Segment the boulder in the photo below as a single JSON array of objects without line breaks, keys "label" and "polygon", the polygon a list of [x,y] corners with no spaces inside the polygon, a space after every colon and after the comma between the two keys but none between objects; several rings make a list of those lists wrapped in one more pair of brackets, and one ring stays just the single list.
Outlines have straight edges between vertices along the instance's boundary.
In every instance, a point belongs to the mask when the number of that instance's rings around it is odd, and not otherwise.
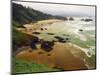
[{"label": "boulder", "polygon": [[70,17],[69,20],[72,21],[75,19],[72,17]]},{"label": "boulder", "polygon": [[51,51],[54,44],[54,42],[50,41],[43,41],[41,44],[41,49],[45,50],[47,52]]},{"label": "boulder", "polygon": [[31,34],[40,34],[40,32],[34,32]]}]

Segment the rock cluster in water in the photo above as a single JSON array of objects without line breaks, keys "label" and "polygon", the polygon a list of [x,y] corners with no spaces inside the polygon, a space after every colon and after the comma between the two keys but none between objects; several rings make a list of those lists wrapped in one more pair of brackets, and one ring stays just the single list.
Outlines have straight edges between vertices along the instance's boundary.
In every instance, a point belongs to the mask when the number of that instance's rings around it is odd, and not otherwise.
[{"label": "rock cluster in water", "polygon": [[[52,40],[52,41],[46,41],[44,39],[40,39],[37,36],[34,36],[34,38],[32,40],[30,45],[32,49],[37,49],[36,44],[40,44],[41,46],[39,47],[45,51],[48,52],[52,50],[55,42],[65,43],[71,40],[68,37],[67,38],[63,38],[59,36],[54,36],[54,38],[56,38],[57,40]],[[54,35],[50,33],[50,35]],[[58,41],[57,41],[58,40]]]},{"label": "rock cluster in water", "polygon": [[81,19],[81,21],[83,21],[87,22],[94,21],[92,19],[88,18],[84,19]]},{"label": "rock cluster in water", "polygon": [[42,49],[48,52],[51,51],[54,45],[54,41],[46,41],[42,39],[40,39],[37,37],[35,35],[30,45],[32,49],[37,49],[36,44],[41,44],[41,49]]}]

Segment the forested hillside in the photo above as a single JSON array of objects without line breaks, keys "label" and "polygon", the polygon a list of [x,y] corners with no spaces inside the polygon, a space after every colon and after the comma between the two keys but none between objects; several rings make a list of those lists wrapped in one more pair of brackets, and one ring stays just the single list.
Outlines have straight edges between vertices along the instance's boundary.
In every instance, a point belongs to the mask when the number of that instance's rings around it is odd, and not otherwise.
[{"label": "forested hillside", "polygon": [[13,3],[12,4],[12,9],[13,13],[12,14],[13,18],[13,22],[15,22],[21,25],[32,22],[35,22],[41,20],[50,19],[54,18],[63,19],[67,19],[65,17],[57,16],[53,16],[49,14],[46,14],[42,12],[38,11],[28,7],[25,7],[19,4]]}]

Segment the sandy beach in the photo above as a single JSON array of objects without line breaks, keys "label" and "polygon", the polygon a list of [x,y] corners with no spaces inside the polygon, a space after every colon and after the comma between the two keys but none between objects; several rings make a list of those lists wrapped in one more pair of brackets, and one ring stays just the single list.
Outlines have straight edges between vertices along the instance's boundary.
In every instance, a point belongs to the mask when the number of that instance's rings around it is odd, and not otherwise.
[{"label": "sandy beach", "polygon": [[[64,69],[65,70],[71,70],[76,69],[74,70],[82,69],[86,69],[90,68],[86,65],[88,65],[86,59],[89,57],[91,57],[91,55],[88,55],[88,49],[83,48],[77,45],[70,42],[71,43],[62,43],[56,42],[53,48],[50,52],[46,52],[39,47],[38,48],[37,50],[33,50],[29,48],[30,49],[24,50],[23,51],[18,53],[16,56],[16,58],[25,60],[29,61],[33,61],[40,64],[45,64],[51,67],[55,67]],[[51,20],[47,20],[39,21],[35,23],[32,23],[24,25],[26,29],[23,31],[24,30],[19,30],[21,31],[28,34],[39,37],[39,38],[47,40],[54,40],[54,35],[48,35],[45,33],[53,33],[57,35],[58,37],[59,35],[62,36],[63,34],[67,35],[71,35],[69,34],[76,36],[84,41],[85,38],[85,42],[87,40],[86,36],[82,34],[77,31],[78,32],[74,32],[77,30],[77,26],[72,25],[68,22],[69,23],[64,23],[67,21],[61,20],[53,19]],[[39,35],[35,34],[32,33],[34,32],[40,32],[40,34]],[[40,29],[43,28],[43,30]],[[47,28],[47,30],[44,29]],[[80,28],[79,26],[78,29]]]},{"label": "sandy beach", "polygon": [[[40,49],[31,51],[31,48],[30,50],[26,50],[21,52],[16,55],[16,58],[25,60],[29,61],[33,61],[40,64],[46,64],[51,67],[61,68],[65,70],[71,70],[76,69],[74,70],[83,69],[87,69],[87,66],[86,66],[84,61],[83,61],[81,57],[78,56],[78,57],[71,53],[71,49],[68,49],[70,48],[61,43],[56,43],[55,46],[54,46],[52,51],[48,53]],[[41,54],[38,53],[41,52]],[[48,56],[49,53],[50,56]]]}]

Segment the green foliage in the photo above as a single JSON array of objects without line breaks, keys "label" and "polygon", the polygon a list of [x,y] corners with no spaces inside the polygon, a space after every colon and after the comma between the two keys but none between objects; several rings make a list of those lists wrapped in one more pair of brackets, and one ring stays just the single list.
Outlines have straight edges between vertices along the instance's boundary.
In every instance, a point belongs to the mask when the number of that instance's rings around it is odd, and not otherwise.
[{"label": "green foliage", "polygon": [[47,66],[43,64],[37,64],[33,62],[30,62],[22,60],[17,59],[13,59],[13,67],[12,65],[13,68],[12,73],[24,73],[37,72],[42,72],[55,71],[61,71],[58,69],[54,69]]},{"label": "green foliage", "polygon": [[49,14],[44,13],[37,10],[35,10],[31,8],[22,6],[22,5],[14,3],[12,3],[12,8],[13,12],[12,10],[13,14],[12,17],[13,15],[13,20],[14,20],[21,25],[32,22],[35,22],[41,20],[50,19],[54,18],[59,19],[66,20],[66,18],[61,16],[53,16]]},{"label": "green foliage", "polygon": [[29,8],[30,7],[27,8],[19,4],[13,3],[12,4],[13,7],[12,8],[13,12],[12,10],[13,14],[13,20],[14,20],[18,23],[22,25],[27,23],[34,22],[40,20],[48,19],[52,17],[52,16],[39,11]]},{"label": "green foliage", "polygon": [[18,47],[25,46],[30,44],[32,39],[35,37],[24,33],[22,33],[16,30],[14,26],[12,32],[12,33],[13,37],[12,35],[13,42],[12,40],[13,44],[13,50],[17,49]]}]

